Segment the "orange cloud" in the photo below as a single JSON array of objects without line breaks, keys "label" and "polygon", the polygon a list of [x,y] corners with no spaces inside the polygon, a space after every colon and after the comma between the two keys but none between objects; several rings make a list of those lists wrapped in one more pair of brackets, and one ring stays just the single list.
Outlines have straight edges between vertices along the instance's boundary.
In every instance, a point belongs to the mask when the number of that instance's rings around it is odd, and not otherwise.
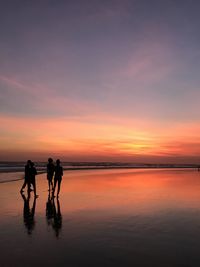
[{"label": "orange cloud", "polygon": [[123,124],[118,124],[116,119],[108,118],[101,118],[87,117],[84,119],[77,118],[77,120],[67,118],[53,119],[38,119],[6,117],[1,116],[0,119],[1,128],[0,143],[2,151],[6,151],[11,153],[15,151],[32,153],[36,152],[47,153],[56,153],[61,155],[78,156],[91,159],[94,155],[96,159],[99,158],[117,158],[118,160],[129,159],[136,159],[141,160],[150,157],[171,157],[198,156],[200,152],[200,143],[198,135],[200,128],[197,124],[177,124],[173,125],[169,128],[164,128],[159,124],[147,122],[147,124],[135,121],[135,123],[125,120]]}]

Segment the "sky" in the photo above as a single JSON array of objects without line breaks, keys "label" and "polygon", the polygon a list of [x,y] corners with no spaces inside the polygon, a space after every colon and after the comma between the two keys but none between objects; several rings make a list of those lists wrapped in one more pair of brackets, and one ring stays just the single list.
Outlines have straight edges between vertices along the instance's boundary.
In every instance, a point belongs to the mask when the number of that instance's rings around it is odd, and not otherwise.
[{"label": "sky", "polygon": [[109,161],[155,163],[200,163],[200,111],[199,107],[200,97],[200,2],[196,0],[105,0],[58,0],[33,1],[27,0],[2,0],[0,10],[0,160],[46,160],[49,156],[58,157],[66,161]]}]

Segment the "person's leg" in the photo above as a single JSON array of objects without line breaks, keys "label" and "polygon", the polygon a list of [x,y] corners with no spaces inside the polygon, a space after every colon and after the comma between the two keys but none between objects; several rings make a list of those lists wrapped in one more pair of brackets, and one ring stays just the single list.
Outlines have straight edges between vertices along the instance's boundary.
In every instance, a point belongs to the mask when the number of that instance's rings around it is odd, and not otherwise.
[{"label": "person's leg", "polygon": [[49,183],[49,191],[52,190],[53,190],[53,176],[49,177],[49,181],[48,179]]},{"label": "person's leg", "polygon": [[48,187],[49,189],[48,190],[50,191],[50,179],[48,177]]},{"label": "person's leg", "polygon": [[58,180],[58,186],[57,197],[59,194],[60,190],[61,180]]},{"label": "person's leg", "polygon": [[31,189],[31,180],[29,178],[27,181],[27,191],[28,195],[30,195]]},{"label": "person's leg", "polygon": [[31,185],[28,181],[27,184],[27,188],[28,200],[30,197],[31,189]]},{"label": "person's leg", "polygon": [[34,194],[36,197],[36,184],[35,179],[34,177],[32,182],[33,186]]},{"label": "person's leg", "polygon": [[25,179],[24,182],[20,191],[21,192],[23,192],[23,190],[25,187],[27,183]]},{"label": "person's leg", "polygon": [[57,179],[54,179],[54,183],[53,192],[53,197],[54,195],[57,182]]},{"label": "person's leg", "polygon": [[52,182],[53,178],[52,176],[50,182],[51,188],[53,191],[53,180]]}]

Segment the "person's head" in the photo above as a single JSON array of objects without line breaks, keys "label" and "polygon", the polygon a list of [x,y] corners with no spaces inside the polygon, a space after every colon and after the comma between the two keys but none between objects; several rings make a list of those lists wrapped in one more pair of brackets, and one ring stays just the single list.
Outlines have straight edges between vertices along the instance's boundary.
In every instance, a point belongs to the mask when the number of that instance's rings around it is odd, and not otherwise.
[{"label": "person's head", "polygon": [[52,158],[48,158],[48,162],[51,163],[53,162],[53,159]]},{"label": "person's head", "polygon": [[58,165],[60,165],[60,160],[58,158],[56,161],[57,166]]},{"label": "person's head", "polygon": [[31,160],[27,160],[27,165],[31,165]]},{"label": "person's head", "polygon": [[31,161],[31,165],[30,163],[31,167],[34,167],[34,162]]}]

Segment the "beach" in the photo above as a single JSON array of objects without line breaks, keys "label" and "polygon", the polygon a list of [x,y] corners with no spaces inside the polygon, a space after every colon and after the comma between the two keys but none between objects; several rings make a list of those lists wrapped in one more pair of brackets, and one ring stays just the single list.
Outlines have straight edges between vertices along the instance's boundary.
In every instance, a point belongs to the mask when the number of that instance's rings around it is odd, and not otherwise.
[{"label": "beach", "polygon": [[[47,181],[45,173],[36,176],[38,197],[34,202],[33,192],[29,201],[25,190],[24,197],[19,193],[23,180],[0,183],[0,210],[1,214],[0,227],[0,234],[1,266],[104,266],[156,266],[160,267],[187,266],[200,266],[200,256],[199,252],[200,242],[200,173],[195,169],[122,169],[118,170],[89,170],[65,171],[61,187],[60,197],[53,200],[49,198]],[[18,173],[11,174],[17,178]],[[28,215],[26,210],[30,211]]]}]

